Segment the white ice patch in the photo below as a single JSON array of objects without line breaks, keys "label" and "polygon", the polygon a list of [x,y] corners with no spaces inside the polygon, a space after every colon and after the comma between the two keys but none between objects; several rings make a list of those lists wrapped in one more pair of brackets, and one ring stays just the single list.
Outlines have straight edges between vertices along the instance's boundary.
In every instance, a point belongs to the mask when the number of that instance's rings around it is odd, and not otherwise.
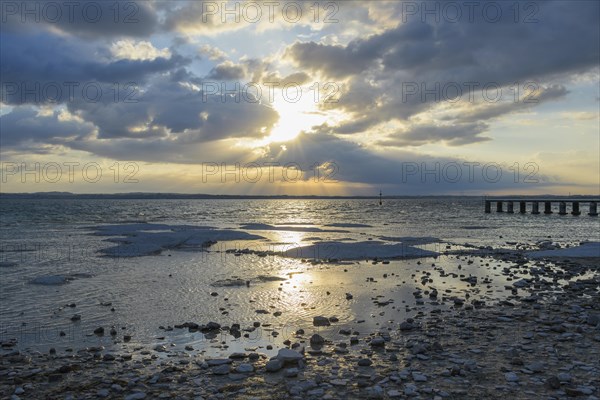
[{"label": "white ice patch", "polygon": [[311,245],[298,247],[282,252],[283,256],[295,258],[324,259],[353,260],[383,258],[404,258],[429,257],[438,255],[437,252],[422,249],[408,245],[403,243],[389,244],[379,241],[367,241],[352,243],[345,243],[337,241],[331,241],[318,243]]},{"label": "white ice patch", "polygon": [[581,246],[558,249],[550,250],[534,251],[528,252],[529,257],[534,258],[557,257],[580,258],[600,258],[600,242],[587,242],[580,245]]},{"label": "white ice patch", "polygon": [[112,236],[121,236],[107,239],[109,241],[118,244],[116,246],[101,250],[103,254],[112,257],[134,257],[148,255],[160,254],[162,250],[187,247],[208,247],[218,241],[247,240],[263,239],[262,236],[251,234],[241,231],[218,229],[213,227],[182,225],[148,224],[133,224],[131,225],[114,225],[97,227],[97,235]]},{"label": "white ice patch", "polygon": [[96,231],[96,235],[108,236],[125,235],[132,235],[142,231],[147,232],[169,232],[181,230],[198,229],[208,230],[217,228],[206,226],[178,225],[157,224],[146,223],[135,223],[131,224],[101,225],[102,226],[90,227]]}]

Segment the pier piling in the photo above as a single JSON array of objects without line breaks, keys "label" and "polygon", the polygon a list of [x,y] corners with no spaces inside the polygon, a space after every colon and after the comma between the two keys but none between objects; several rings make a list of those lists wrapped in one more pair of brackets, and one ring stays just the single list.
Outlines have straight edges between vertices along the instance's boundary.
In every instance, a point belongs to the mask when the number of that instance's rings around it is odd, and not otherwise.
[{"label": "pier piling", "polygon": [[499,212],[503,212],[503,202],[501,201],[497,201],[496,204],[496,211]]},{"label": "pier piling", "polygon": [[566,209],[566,202],[560,202],[559,205],[559,215],[565,215],[567,214]]},{"label": "pier piling", "polygon": [[[519,213],[523,214],[527,214],[527,203],[531,203],[531,214],[540,214],[540,204],[543,204],[544,214],[553,214],[553,203],[558,203],[558,213],[560,216],[570,214],[567,210],[567,204],[571,203],[570,215],[577,216],[581,215],[580,203],[589,203],[589,216],[598,216],[598,203],[600,203],[600,198],[593,198],[589,196],[566,197],[562,198],[554,196],[540,197],[536,198],[531,196],[521,198],[517,197],[513,198],[508,197],[500,198],[484,198],[485,213],[491,213],[492,203],[496,203],[496,212],[501,213],[505,212],[508,214],[512,214],[516,212],[515,205],[518,201]],[[503,208],[506,203],[506,210]]]},{"label": "pier piling", "polygon": [[591,216],[598,216],[597,207],[597,203],[595,202],[590,202],[589,207],[589,211],[588,215]]}]

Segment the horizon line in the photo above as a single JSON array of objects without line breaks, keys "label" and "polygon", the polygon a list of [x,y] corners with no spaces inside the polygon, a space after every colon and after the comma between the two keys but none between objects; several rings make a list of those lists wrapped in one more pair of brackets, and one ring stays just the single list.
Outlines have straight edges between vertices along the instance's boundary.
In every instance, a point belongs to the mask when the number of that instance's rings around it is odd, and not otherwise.
[{"label": "horizon line", "polygon": [[[234,199],[278,199],[282,198],[301,199],[379,199],[380,194],[368,195],[327,195],[305,194],[301,195],[279,194],[254,194],[250,195],[244,194],[220,194],[198,193],[158,192],[133,192],[111,193],[80,193],[53,191],[46,192],[0,192],[0,197],[13,198],[19,198],[32,197],[41,198],[45,197],[60,198],[68,198],[72,197],[77,198],[107,197],[120,198],[140,198],[149,199],[172,198],[225,199],[229,198]],[[500,195],[486,194],[393,194],[380,196],[385,199],[412,198],[437,197],[465,197],[490,198],[538,198],[542,197],[553,198],[596,198],[600,195],[580,194],[573,194],[568,196],[552,194],[504,194]]]}]

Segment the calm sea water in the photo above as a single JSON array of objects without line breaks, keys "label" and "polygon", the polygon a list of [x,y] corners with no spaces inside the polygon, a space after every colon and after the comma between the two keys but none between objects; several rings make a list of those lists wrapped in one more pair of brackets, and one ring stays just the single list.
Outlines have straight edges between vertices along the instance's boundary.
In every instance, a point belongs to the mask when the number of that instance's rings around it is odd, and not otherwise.
[{"label": "calm sea water", "polygon": [[[94,235],[93,226],[134,222],[199,225],[238,229],[243,223],[298,226],[306,225],[325,229],[328,224],[350,223],[371,225],[367,227],[344,228],[345,233],[284,231],[267,233],[270,240],[261,242],[265,247],[272,243],[303,244],[314,240],[345,239],[364,240],[381,236],[434,236],[451,243],[502,246],[515,242],[531,243],[549,239],[564,243],[600,239],[600,220],[586,216],[532,215],[484,213],[482,199],[477,198],[385,200],[382,207],[374,200],[77,200],[66,199],[46,200],[0,200],[0,253],[0,338],[5,340],[16,335],[27,346],[89,343],[99,339],[87,334],[97,326],[114,326],[132,333],[138,338],[154,338],[158,325],[178,324],[190,320],[205,322],[211,320],[250,323],[257,318],[255,308],[274,308],[294,312],[294,319],[311,318],[311,310],[306,304],[317,307],[320,313],[339,316],[342,321],[356,318],[352,310],[342,310],[318,291],[323,275],[312,274],[301,261],[274,256],[260,257],[253,255],[238,257],[224,253],[177,250],[165,251],[162,255],[115,259],[99,256],[98,250],[110,246],[105,237]],[[261,275],[282,276],[295,272],[291,286],[303,288],[293,296],[276,296],[279,282],[254,282],[251,291],[211,286],[215,281],[235,277],[252,280]],[[75,280],[60,286],[31,284],[32,279],[49,275],[71,276]],[[399,260],[388,267],[398,272],[410,264]],[[75,312],[82,316],[81,322],[71,323],[70,318]],[[220,292],[217,297],[209,296],[212,291]],[[342,266],[332,266],[332,274]],[[65,339],[57,334],[61,331],[66,332]],[[75,302],[77,307],[64,307]]]}]

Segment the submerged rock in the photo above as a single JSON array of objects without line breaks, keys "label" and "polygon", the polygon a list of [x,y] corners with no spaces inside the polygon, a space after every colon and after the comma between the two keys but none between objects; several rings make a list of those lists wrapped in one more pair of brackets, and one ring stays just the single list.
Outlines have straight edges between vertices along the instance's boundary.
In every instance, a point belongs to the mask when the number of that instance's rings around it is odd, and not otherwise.
[{"label": "submerged rock", "polygon": [[317,334],[314,334],[310,339],[310,344],[313,345],[322,345],[325,343],[325,339],[321,336]]},{"label": "submerged rock", "polygon": [[313,319],[313,325],[316,326],[330,326],[331,324],[329,318],[322,316],[315,316]]}]

